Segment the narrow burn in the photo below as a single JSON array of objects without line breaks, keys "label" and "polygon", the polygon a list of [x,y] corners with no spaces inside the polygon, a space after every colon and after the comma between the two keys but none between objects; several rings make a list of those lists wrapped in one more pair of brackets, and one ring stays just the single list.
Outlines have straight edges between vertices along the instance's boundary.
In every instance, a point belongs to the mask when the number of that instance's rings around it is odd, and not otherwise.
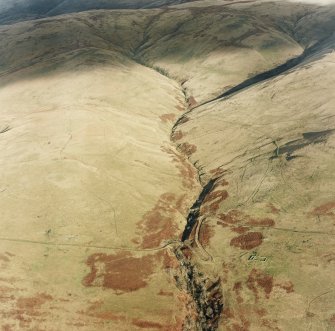
[{"label": "narrow burn", "polygon": [[175,250],[175,254],[180,263],[181,275],[184,282],[184,289],[191,295],[196,313],[196,316],[189,316],[193,323],[187,330],[194,330],[213,331],[217,329],[223,308],[223,299],[220,279],[211,279],[198,270],[198,269],[192,262],[185,258],[183,250],[183,245]]},{"label": "narrow burn", "polygon": [[187,218],[187,222],[184,230],[181,239],[183,242],[189,238],[192,231],[197,222],[198,218],[200,214],[200,210],[201,206],[209,193],[212,191],[215,185],[216,181],[216,179],[210,179],[208,183],[204,186],[198,198],[192,206],[189,213]]}]

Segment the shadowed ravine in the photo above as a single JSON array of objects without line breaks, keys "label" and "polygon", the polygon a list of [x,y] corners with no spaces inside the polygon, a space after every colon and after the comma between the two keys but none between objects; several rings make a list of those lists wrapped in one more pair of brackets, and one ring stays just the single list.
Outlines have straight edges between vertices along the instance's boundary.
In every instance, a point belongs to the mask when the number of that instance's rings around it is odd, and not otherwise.
[{"label": "shadowed ravine", "polygon": [[[184,324],[184,330],[193,330],[214,331],[217,329],[224,305],[224,300],[220,280],[214,280],[202,272],[199,272],[196,264],[192,262],[192,258],[190,259],[185,258],[184,250],[189,250],[192,245],[187,242],[193,242],[192,233],[197,226],[200,214],[200,209],[207,196],[211,193],[214,188],[216,183],[219,178],[210,178],[203,187],[198,197],[193,204],[190,209],[187,217],[186,224],[181,237],[181,243],[177,245],[174,251],[176,257],[180,263],[181,275],[184,279],[182,280],[176,275],[177,285],[189,293],[193,299],[197,313],[197,320],[193,323],[190,315]],[[172,129],[172,136],[180,124],[182,124],[186,114],[201,106],[220,99],[222,100],[253,86],[263,81],[275,78],[299,65],[311,56],[320,50],[325,43],[323,40],[308,48],[299,56],[289,60],[285,63],[251,78],[246,80],[211,100],[192,108],[188,107],[175,123]],[[199,170],[197,167],[198,177],[200,178]],[[185,104],[187,104],[186,95],[185,97]],[[185,283],[184,287],[179,284]]]},{"label": "shadowed ravine", "polygon": [[305,49],[302,54],[289,60],[282,64],[276,67],[256,75],[240,83],[224,92],[218,96],[201,104],[200,104],[193,108],[194,109],[218,100],[223,100],[235,94],[262,82],[281,75],[294,68],[301,64],[309,58],[316,54],[320,53],[320,50],[324,49],[326,52],[332,51],[332,47],[328,49],[326,44],[328,37],[323,40],[318,42],[312,46]]},{"label": "shadowed ravine", "polygon": [[[183,325],[183,331],[203,330],[201,331],[214,331],[217,329],[223,307],[223,298],[220,279],[211,277],[198,269],[197,263],[194,262],[192,254],[184,253],[192,250],[192,245],[194,239],[192,234],[199,221],[200,209],[207,196],[211,193],[214,188],[218,178],[211,178],[203,187],[198,197],[190,208],[186,221],[185,227],[181,236],[181,241],[175,244],[173,251],[179,263],[179,271],[174,276],[178,288],[187,292],[193,300],[193,304],[197,315],[195,320],[191,313],[186,318]],[[175,129],[178,126],[179,120],[172,127],[171,138]],[[197,172],[199,173],[199,169],[190,162]],[[184,92],[185,100],[185,104],[187,104],[186,94]],[[186,107],[186,112],[190,110]],[[180,149],[179,153],[183,153]]]}]

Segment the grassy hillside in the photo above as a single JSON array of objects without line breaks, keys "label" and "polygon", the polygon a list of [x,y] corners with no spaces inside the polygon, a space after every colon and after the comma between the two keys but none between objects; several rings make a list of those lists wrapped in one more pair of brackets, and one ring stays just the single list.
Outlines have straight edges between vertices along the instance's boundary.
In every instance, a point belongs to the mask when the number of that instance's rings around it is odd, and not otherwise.
[{"label": "grassy hillside", "polygon": [[1,157],[0,206],[2,212],[0,227],[0,327],[4,330],[81,330],[85,331],[118,330],[210,331],[333,330],[335,320],[333,279],[334,271],[334,132],[334,49],[335,7],[282,1],[95,1],[20,1],[0,4],[0,132]]}]

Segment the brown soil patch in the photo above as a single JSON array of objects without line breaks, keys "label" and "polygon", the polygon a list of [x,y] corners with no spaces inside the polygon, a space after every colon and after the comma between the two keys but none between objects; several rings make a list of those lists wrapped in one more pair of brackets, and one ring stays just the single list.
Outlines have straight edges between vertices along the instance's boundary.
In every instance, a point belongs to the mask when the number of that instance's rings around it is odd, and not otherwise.
[{"label": "brown soil patch", "polygon": [[119,294],[126,292],[131,292],[146,287],[148,281],[154,271],[154,267],[157,262],[157,256],[153,255],[149,255],[138,258],[134,257],[128,252],[120,252],[113,255],[109,255],[102,253],[97,253],[89,256],[86,262],[87,266],[91,269],[90,273],[83,279],[83,285],[87,287],[101,287],[115,290]]},{"label": "brown soil patch", "polygon": [[174,142],[183,138],[184,136],[183,132],[180,130],[176,130],[178,131],[173,132],[171,136],[171,140]]},{"label": "brown soil patch", "polygon": [[162,324],[154,322],[143,320],[137,319],[133,319],[132,322],[132,324],[138,327],[146,329],[161,329],[165,327]]},{"label": "brown soil patch", "polygon": [[275,224],[274,220],[269,218],[257,219],[250,218],[246,223],[248,225],[253,226],[270,227],[274,226]]},{"label": "brown soil patch", "polygon": [[3,254],[0,254],[0,261],[8,262],[11,260],[8,258],[9,257]]},{"label": "brown soil patch", "polygon": [[334,217],[335,215],[335,213],[331,210],[335,209],[335,202],[329,202],[327,203],[315,208],[311,213],[314,216],[329,216]]},{"label": "brown soil patch", "polygon": [[270,275],[265,274],[262,270],[253,269],[250,273],[248,277],[248,279],[246,283],[248,288],[254,292],[255,297],[256,301],[259,299],[259,289],[262,289],[264,293],[266,298],[269,298],[272,291],[274,285],[273,282],[273,277]]},{"label": "brown soil patch", "polygon": [[225,186],[229,185],[229,182],[227,181],[223,178],[222,178],[218,180],[217,180],[215,185],[216,187],[221,186]]},{"label": "brown soil patch", "polygon": [[275,214],[279,214],[280,213],[280,209],[276,208],[272,203],[270,203],[267,205],[271,212],[271,213]]},{"label": "brown soil patch", "polygon": [[185,108],[183,104],[179,105],[175,107],[177,110],[182,112],[185,111]]},{"label": "brown soil patch", "polygon": [[217,177],[222,176],[225,172],[226,171],[221,168],[220,167],[213,169],[208,172],[214,176],[212,177]]},{"label": "brown soil patch", "polygon": [[10,300],[14,300],[14,295],[10,293],[14,292],[14,288],[9,287],[5,286],[0,286],[0,299],[2,302]]},{"label": "brown soil patch", "polygon": [[243,298],[242,298],[240,293],[242,289],[243,285],[242,287],[242,282],[236,282],[234,285],[233,289],[235,293],[237,302],[240,304],[243,303]]},{"label": "brown soil patch", "polygon": [[275,286],[280,288],[286,291],[286,293],[290,293],[294,292],[294,286],[292,282],[290,281],[285,281],[287,282],[283,282],[275,285]]},{"label": "brown soil patch", "polygon": [[258,232],[248,232],[248,233],[240,235],[240,236],[234,238],[230,241],[230,245],[238,248],[247,250],[252,249],[261,245],[263,240],[263,236],[262,233]]},{"label": "brown soil patch", "polygon": [[168,292],[161,289],[158,293],[158,295],[162,296],[166,296],[171,297],[174,295],[172,292]]},{"label": "brown soil patch", "polygon": [[190,247],[184,247],[182,248],[181,249],[181,250],[184,256],[189,260],[191,259],[193,255],[192,251]]},{"label": "brown soil patch", "polygon": [[198,148],[194,145],[186,142],[179,145],[178,144],[178,149],[185,155],[188,157],[189,157],[194,153],[195,153],[197,149]]},{"label": "brown soil patch", "polygon": [[198,103],[194,97],[193,96],[189,96],[191,97],[188,97],[187,101],[189,108],[192,108],[198,105]]},{"label": "brown soil patch", "polygon": [[234,224],[240,221],[241,212],[240,212],[236,210],[231,210],[226,214],[219,214],[218,216],[221,221],[225,224],[230,225]]},{"label": "brown soil patch", "polygon": [[119,321],[126,320],[126,316],[118,315],[111,311],[104,311],[103,306],[104,302],[101,300],[97,300],[99,301],[93,301],[86,311],[81,311],[77,312],[86,316],[89,316],[97,318],[108,321]]},{"label": "brown soil patch", "polygon": [[161,121],[165,123],[170,122],[174,122],[175,118],[176,118],[176,114],[172,113],[167,113],[169,114],[164,114],[160,116]]}]

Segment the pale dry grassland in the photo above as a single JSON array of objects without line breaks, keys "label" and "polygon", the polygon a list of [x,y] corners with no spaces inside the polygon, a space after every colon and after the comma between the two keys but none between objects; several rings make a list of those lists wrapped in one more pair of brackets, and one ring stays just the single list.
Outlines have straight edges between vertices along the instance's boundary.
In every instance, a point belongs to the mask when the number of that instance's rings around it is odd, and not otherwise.
[{"label": "pale dry grassland", "polygon": [[[156,9],[136,10],[92,10],[0,26],[0,211],[0,326],[2,331],[25,330],[78,330],[89,331],[112,330],[214,330],[231,331],[306,330],[310,331],[333,330],[335,326],[335,266],[334,243],[335,209],[334,186],[335,102],[334,7],[280,1],[216,2],[205,0]],[[284,63],[316,44],[309,55],[293,68],[225,98],[216,98],[245,80]],[[180,242],[190,209],[205,185],[214,178],[218,180],[202,203],[194,231],[185,243]],[[214,300],[223,304],[222,311],[211,311]],[[207,296],[202,292],[213,284],[216,292]],[[196,284],[200,289],[196,294],[192,289]],[[63,13],[69,11],[65,1]]]}]

